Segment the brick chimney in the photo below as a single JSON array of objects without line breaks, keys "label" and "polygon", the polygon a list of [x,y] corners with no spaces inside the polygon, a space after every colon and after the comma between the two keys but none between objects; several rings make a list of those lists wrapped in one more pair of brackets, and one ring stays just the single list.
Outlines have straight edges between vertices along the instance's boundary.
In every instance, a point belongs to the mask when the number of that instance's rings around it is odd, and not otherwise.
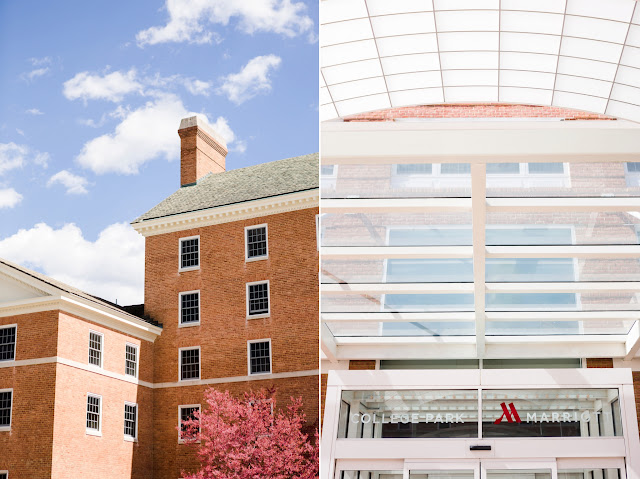
[{"label": "brick chimney", "polygon": [[178,132],[181,139],[181,186],[192,184],[209,173],[219,173],[225,171],[225,158],[228,152],[225,141],[201,118],[194,116],[181,120]]}]

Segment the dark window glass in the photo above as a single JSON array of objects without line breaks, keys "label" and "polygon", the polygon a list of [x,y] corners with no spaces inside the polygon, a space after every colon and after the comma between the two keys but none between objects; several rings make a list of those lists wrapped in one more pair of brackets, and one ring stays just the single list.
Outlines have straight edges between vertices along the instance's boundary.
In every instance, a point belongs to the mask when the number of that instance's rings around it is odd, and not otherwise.
[{"label": "dark window glass", "polygon": [[250,285],[249,286],[249,315],[269,313],[268,286],[268,282]]},{"label": "dark window glass", "polygon": [[10,426],[11,422],[12,393],[12,391],[6,391],[4,392],[0,392],[0,426]]},{"label": "dark window glass", "polygon": [[627,164],[627,168],[629,172],[640,172],[640,162],[628,162]]},{"label": "dark window glass", "polygon": [[182,439],[184,436],[186,431],[186,427],[184,426],[184,422],[194,418],[194,413],[200,411],[200,407],[194,406],[196,407],[181,407],[180,412],[180,425],[181,429],[180,436]]},{"label": "dark window glass", "polygon": [[267,255],[267,234],[266,227],[258,227],[260,228],[247,229],[247,250],[248,258],[253,258],[265,256]]},{"label": "dark window glass", "polygon": [[396,170],[398,175],[424,174],[432,174],[432,164],[424,163],[426,164],[398,164]]},{"label": "dark window glass", "polygon": [[519,174],[520,168],[520,163],[488,163],[486,166],[486,174]]},{"label": "dark window glass", "polygon": [[100,430],[100,398],[95,396],[88,396],[87,401],[87,420],[86,425],[87,429]]},{"label": "dark window glass", "polygon": [[200,352],[199,349],[190,349],[186,350],[181,350],[181,380],[194,379],[200,379],[199,362],[199,356]]},{"label": "dark window glass", "polygon": [[15,360],[16,328],[15,326],[0,329],[0,361],[9,360]]},{"label": "dark window glass", "polygon": [[555,163],[529,163],[528,167],[530,174],[562,174],[564,171],[563,163],[553,162]]},{"label": "dark window glass", "polygon": [[89,353],[89,363],[97,366],[101,366],[102,339],[101,335],[96,333],[90,332]]},{"label": "dark window glass", "polygon": [[470,163],[445,163],[441,165],[441,174],[470,174]]},{"label": "dark window glass", "polygon": [[267,373],[271,373],[270,354],[270,341],[260,342],[250,343],[250,370],[251,374]]},{"label": "dark window glass", "polygon": [[181,268],[195,267],[199,265],[199,238],[192,238],[194,239],[181,240]]},{"label": "dark window glass", "polygon": [[334,171],[335,165],[322,165],[321,168],[321,175],[324,176],[330,176],[334,174]]},{"label": "dark window glass", "polygon": [[137,348],[130,345],[126,345],[126,350],[125,373],[131,376],[136,376],[137,364]]},{"label": "dark window glass", "polygon": [[137,405],[133,405],[125,404],[124,430],[124,434],[129,437],[136,438],[136,432],[137,410]]},{"label": "dark window glass", "polygon": [[181,323],[184,324],[190,323],[199,322],[199,293],[191,293],[187,294],[181,294]]}]

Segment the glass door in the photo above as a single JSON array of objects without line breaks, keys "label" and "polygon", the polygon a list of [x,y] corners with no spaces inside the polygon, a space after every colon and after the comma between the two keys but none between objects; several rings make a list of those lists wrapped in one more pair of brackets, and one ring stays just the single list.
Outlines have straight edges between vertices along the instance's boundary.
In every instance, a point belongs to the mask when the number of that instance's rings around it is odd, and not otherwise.
[{"label": "glass door", "polygon": [[557,470],[555,461],[526,462],[512,461],[478,460],[465,460],[453,463],[407,462],[403,472],[403,479],[558,479]]}]

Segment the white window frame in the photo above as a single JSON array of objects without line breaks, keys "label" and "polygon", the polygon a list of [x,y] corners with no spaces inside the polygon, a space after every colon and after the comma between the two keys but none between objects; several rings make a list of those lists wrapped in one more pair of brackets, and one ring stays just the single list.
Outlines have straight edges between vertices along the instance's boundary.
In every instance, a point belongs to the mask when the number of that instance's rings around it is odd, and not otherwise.
[{"label": "white window frame", "polygon": [[[179,318],[178,327],[180,328],[196,326],[200,326],[201,322],[201,306],[202,304],[200,290],[194,290],[190,291],[184,291],[179,293]],[[194,294],[198,292],[198,321],[194,322],[182,323],[182,296],[188,294]]]},{"label": "white window frame", "polygon": [[[254,261],[265,260],[269,258],[268,232],[268,224],[264,223],[262,224],[252,225],[244,228],[245,250],[245,262],[250,262]],[[248,231],[253,229],[262,228],[264,226],[265,230],[266,254],[261,256],[249,257],[248,245]]]},{"label": "white window frame", "polygon": [[[102,436],[102,396],[100,395],[88,392],[86,396],[85,405],[85,431],[87,435]],[[87,427],[88,401],[89,397],[99,398],[98,411],[98,430]]]},{"label": "white window frame", "polygon": [[0,470],[0,474],[5,474],[6,479],[10,478],[9,477],[9,471],[7,470]]},{"label": "white window frame", "polygon": [[[266,338],[262,339],[251,340],[247,341],[247,367],[248,375],[251,376],[268,375],[273,374],[272,346],[271,338]],[[269,354],[270,368],[269,372],[253,373],[251,370],[251,350],[250,345],[254,343],[262,343],[267,341],[269,345]]]},{"label": "white window frame", "polygon": [[[321,164],[319,168],[320,175],[320,181],[321,189],[326,190],[335,190],[336,188],[338,172],[339,165],[336,164],[332,165],[323,165]],[[330,174],[322,174],[322,167],[326,167],[329,166],[333,166],[332,173]]]},{"label": "white window frame", "polygon": [[[138,404],[126,401],[124,403],[125,407],[123,410],[124,414],[123,415],[123,432],[125,441],[134,442],[138,442],[138,431],[139,415],[139,411]],[[135,433],[134,431],[135,436],[131,436],[124,434],[124,420],[126,420],[126,406],[131,406],[135,407]]]},{"label": "white window frame", "polygon": [[[88,356],[88,366],[94,368],[98,368],[103,369],[104,361],[105,341],[104,334],[100,332],[93,330],[89,330]],[[90,356],[91,348],[91,334],[93,333],[99,335],[102,339],[101,338],[100,361],[99,365],[92,364],[90,360],[91,354]]]},{"label": "white window frame", "polygon": [[[178,376],[179,382],[187,382],[200,381],[202,377],[202,368],[201,364],[202,360],[201,347],[199,346],[194,346],[190,347],[183,347],[178,349],[179,355],[179,359],[178,363],[179,365],[178,372]],[[182,371],[182,350],[193,350],[196,349],[199,351],[198,359],[198,363],[199,377],[197,378],[182,379],[181,373]]]},{"label": "white window frame", "polygon": [[[127,342],[125,346],[125,376],[127,376],[132,377],[137,379],[139,376],[139,371],[140,355],[139,353],[140,349],[138,345],[131,343]],[[128,346],[133,347],[136,351],[135,371],[136,375],[131,375],[127,373],[127,369],[126,367],[127,363],[126,350],[126,346]]]},{"label": "white window frame", "polygon": [[315,216],[316,224],[316,237],[317,251],[321,250],[320,249],[321,241],[322,237],[321,233],[321,229],[320,214],[316,214]]},{"label": "white window frame", "polygon": [[[201,409],[201,404],[188,404],[184,405],[178,405],[178,443],[180,444],[184,444],[185,442],[182,436],[181,421],[182,423],[181,414],[182,409],[187,408],[197,408],[201,413],[202,407]],[[200,443],[199,439],[196,443]],[[199,426],[199,430],[200,432],[200,428]]]},{"label": "white window frame", "polygon": [[[246,283],[246,298],[245,296],[246,304],[246,315],[247,319],[264,318],[270,316],[271,310],[270,287],[270,280],[260,280],[262,281],[257,281]],[[249,298],[249,294],[250,286],[267,283],[267,290],[268,310],[266,313],[256,314],[250,314],[249,304],[250,306]]]},{"label": "white window frame", "polygon": [[17,361],[16,360],[17,352],[17,333],[18,327],[17,323],[12,324],[0,325],[0,330],[10,328],[15,328],[15,332],[14,351],[14,358],[12,359],[6,359],[4,360],[0,359],[0,363]]},{"label": "white window frame", "polygon": [[[200,235],[193,235],[195,236],[183,237],[179,238],[179,249],[178,253],[179,267],[178,271],[181,272],[191,271],[200,269],[201,261],[201,248]],[[182,267],[182,241],[192,240],[193,239],[198,239],[198,266]]]},{"label": "white window frame", "polygon": [[7,432],[11,430],[12,420],[12,416],[14,403],[14,399],[13,388],[3,388],[5,389],[0,389],[0,393],[11,392],[11,404],[9,418],[9,425],[7,426],[0,426],[0,432]]}]

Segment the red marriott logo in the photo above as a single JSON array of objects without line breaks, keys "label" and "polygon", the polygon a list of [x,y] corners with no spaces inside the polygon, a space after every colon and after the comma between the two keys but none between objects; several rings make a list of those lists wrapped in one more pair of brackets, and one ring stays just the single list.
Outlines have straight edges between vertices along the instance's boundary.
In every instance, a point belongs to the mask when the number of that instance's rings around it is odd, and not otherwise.
[{"label": "red marriott logo", "polygon": [[513,403],[510,403],[508,409],[506,403],[502,402],[501,407],[504,413],[493,423],[497,425],[501,423],[504,417],[506,417],[508,423],[516,422],[517,423],[521,423],[521,418],[520,418],[516,409]]}]

